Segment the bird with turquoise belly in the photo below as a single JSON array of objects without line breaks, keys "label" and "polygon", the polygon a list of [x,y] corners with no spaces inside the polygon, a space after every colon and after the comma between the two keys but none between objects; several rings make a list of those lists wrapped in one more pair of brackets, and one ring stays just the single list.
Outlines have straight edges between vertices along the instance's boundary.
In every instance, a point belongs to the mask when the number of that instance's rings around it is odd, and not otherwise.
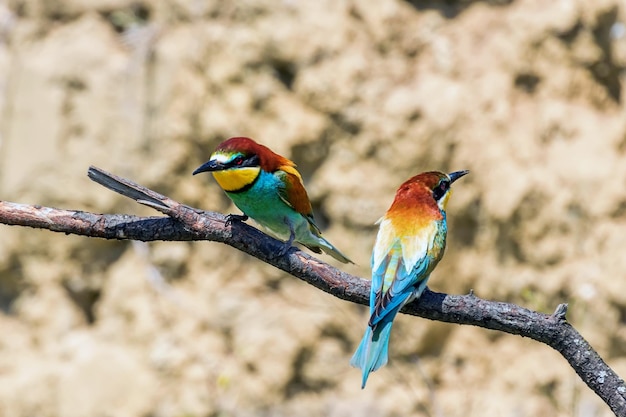
[{"label": "bird with turquoise belly", "polygon": [[324,238],[315,222],[311,205],[300,174],[291,160],[275,153],[267,147],[245,137],[233,137],[219,144],[208,161],[193,172],[194,175],[203,172],[211,172],[216,181],[238,208],[243,212],[243,216],[229,215],[230,220],[236,219],[245,220],[250,217],[276,237],[285,241],[284,250],[279,255],[286,253],[294,241],[300,243],[316,253],[323,252],[344,263],[348,263],[352,261]]}]

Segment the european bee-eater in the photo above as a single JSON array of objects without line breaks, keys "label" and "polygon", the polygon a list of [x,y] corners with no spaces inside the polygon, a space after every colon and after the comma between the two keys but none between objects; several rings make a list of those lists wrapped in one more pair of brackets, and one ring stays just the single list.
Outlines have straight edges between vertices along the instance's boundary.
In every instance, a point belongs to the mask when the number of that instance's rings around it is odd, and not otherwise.
[{"label": "european bee-eater", "polygon": [[284,252],[288,250],[295,240],[317,253],[325,252],[341,262],[347,263],[351,261],[325,239],[321,235],[320,229],[315,224],[311,205],[300,174],[291,160],[275,153],[268,148],[247,137],[233,137],[221,143],[207,162],[194,171],[193,175],[203,172],[211,172],[216,181],[238,208],[243,212],[244,216],[229,215],[229,219],[239,219],[245,221],[249,216],[275,236],[286,241]]},{"label": "european bee-eater", "polygon": [[470,171],[457,171],[450,174],[438,172],[427,172],[414,176],[402,184],[397,191],[393,203],[386,213],[378,222],[380,226],[371,259],[372,281],[370,296],[370,316],[367,329],[359,346],[351,360],[351,365],[362,369],[362,389],[366,384],[369,373],[378,369],[387,363],[390,332],[395,316],[404,305],[421,296],[430,275],[444,254],[447,233],[446,212],[446,205],[451,194],[450,185]]}]

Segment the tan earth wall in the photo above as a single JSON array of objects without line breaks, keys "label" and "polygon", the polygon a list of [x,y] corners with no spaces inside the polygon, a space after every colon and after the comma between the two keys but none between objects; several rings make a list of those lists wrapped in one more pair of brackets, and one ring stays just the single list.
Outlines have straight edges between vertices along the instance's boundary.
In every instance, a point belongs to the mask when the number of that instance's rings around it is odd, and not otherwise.
[{"label": "tan earth wall", "polygon": [[[324,235],[357,263],[346,267],[324,255],[322,259],[360,276],[369,277],[369,259],[376,232],[375,221],[386,211],[400,182],[421,171],[471,169],[471,174],[457,183],[448,208],[449,234],[447,254],[429,282],[432,290],[512,302],[549,314],[562,302],[570,303],[569,319],[619,374],[626,377],[626,110],[622,92],[626,62],[626,4],[617,0],[418,1],[384,0],[263,1],[129,0],[0,0],[0,199],[105,213],[156,214],[89,181],[85,171],[94,164],[193,206],[225,213],[237,212],[210,176],[190,176],[220,141],[232,136],[249,135],[298,163]],[[347,364],[366,326],[367,309],[335,298],[227,246],[210,242],[161,242],[148,244],[99,240],[0,225],[0,417],[403,416],[468,417],[489,416],[610,416],[610,410],[586,387],[558,353],[534,341],[492,331],[401,316],[393,329],[390,365],[371,375],[366,390],[360,390],[360,373]]]}]

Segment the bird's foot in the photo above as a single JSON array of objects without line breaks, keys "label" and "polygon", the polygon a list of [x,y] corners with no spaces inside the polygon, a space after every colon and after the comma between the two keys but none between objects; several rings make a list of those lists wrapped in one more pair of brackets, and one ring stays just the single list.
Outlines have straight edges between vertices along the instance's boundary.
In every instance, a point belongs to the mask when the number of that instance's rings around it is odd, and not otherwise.
[{"label": "bird's foot", "polygon": [[225,226],[227,227],[231,226],[234,221],[244,222],[250,218],[246,215],[228,214],[225,221]]},{"label": "bird's foot", "polygon": [[279,258],[287,254],[291,248],[292,246],[292,242],[286,241],[288,242],[284,242],[284,243],[280,249],[275,255],[274,258]]},{"label": "bird's foot", "polygon": [[295,232],[293,228],[289,222],[290,234],[290,238],[286,241],[278,252],[275,257],[278,258],[283,256],[287,254],[293,245],[293,243],[295,239]]}]

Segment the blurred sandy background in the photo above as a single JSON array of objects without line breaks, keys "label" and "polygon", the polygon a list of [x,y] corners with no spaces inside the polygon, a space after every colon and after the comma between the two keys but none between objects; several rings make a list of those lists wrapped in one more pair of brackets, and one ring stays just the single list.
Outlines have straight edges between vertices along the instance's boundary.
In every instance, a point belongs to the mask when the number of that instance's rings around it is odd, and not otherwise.
[{"label": "blurred sandy background", "polygon": [[[473,288],[480,297],[512,302],[550,314],[561,301],[570,303],[569,319],[619,374],[626,377],[626,112],[622,91],[626,61],[626,4],[617,0],[417,1],[385,0],[263,1],[0,0],[0,199],[109,213],[154,214],[86,179],[90,163],[129,178],[190,205],[226,213],[236,211],[209,176],[190,176],[219,142],[233,135],[249,135],[298,162],[325,236],[358,263],[343,269],[366,278],[377,218],[385,212],[399,183],[420,171],[470,169],[472,173],[457,184],[449,208],[450,232],[447,255],[429,282],[432,290],[463,294]],[[360,373],[347,365],[367,322],[365,308],[338,300],[233,249],[213,242],[136,244],[99,240],[0,225],[0,415],[4,417],[401,416],[610,416],[610,410],[587,388],[557,353],[536,342],[486,330],[399,316],[391,340],[391,365],[371,375],[367,390],[360,390]]]}]

